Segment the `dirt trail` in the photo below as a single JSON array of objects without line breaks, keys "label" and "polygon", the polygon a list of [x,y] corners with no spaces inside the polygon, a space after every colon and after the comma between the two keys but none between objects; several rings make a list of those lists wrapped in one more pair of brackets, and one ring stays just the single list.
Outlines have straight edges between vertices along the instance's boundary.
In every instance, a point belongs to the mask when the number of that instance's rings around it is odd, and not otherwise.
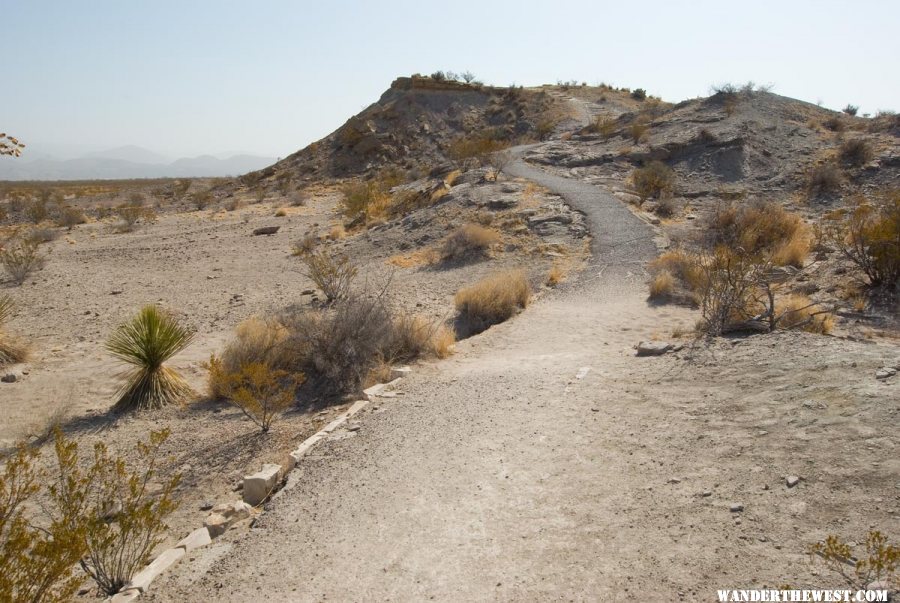
[{"label": "dirt trail", "polygon": [[[819,535],[815,526],[847,512],[844,500],[832,500],[809,512],[796,506],[804,492],[782,488],[783,472],[796,471],[832,493],[846,452],[838,445],[809,461],[786,433],[802,429],[802,436],[824,437],[830,428],[880,440],[879,447],[896,445],[896,434],[873,426],[872,387],[869,370],[880,361],[878,346],[858,346],[859,376],[823,371],[821,360],[848,347],[805,335],[774,336],[764,343],[699,351],[690,374],[683,358],[634,358],[636,341],[692,324],[695,316],[687,310],[649,307],[645,300],[643,263],[655,254],[651,229],[614,198],[593,186],[552,176],[517,161],[508,173],[533,180],[557,192],[586,215],[592,229],[594,258],[583,277],[514,319],[461,343],[451,360],[417,368],[403,384],[404,394],[370,406],[359,419],[361,430],[337,432],[299,466],[292,487],[275,498],[250,532],[222,538],[155,584],[148,598],[161,601],[244,601],[264,595],[268,601],[569,600],[714,600],[716,587],[795,583],[809,577],[803,538]],[[739,405],[751,367],[772,388],[792,389],[797,379],[816,384],[802,394],[815,397],[819,387],[855,387],[853,413],[820,425],[790,423],[784,393],[762,396],[752,405]],[[890,462],[870,475],[858,475],[889,501],[851,521],[853,528],[890,520],[898,505],[890,499],[900,467]],[[803,350],[790,373],[774,360],[770,344]],[[860,447],[857,469],[874,461],[878,452]],[[771,449],[754,448],[747,442],[766,432]],[[735,499],[745,503],[744,523],[728,509]]]}]

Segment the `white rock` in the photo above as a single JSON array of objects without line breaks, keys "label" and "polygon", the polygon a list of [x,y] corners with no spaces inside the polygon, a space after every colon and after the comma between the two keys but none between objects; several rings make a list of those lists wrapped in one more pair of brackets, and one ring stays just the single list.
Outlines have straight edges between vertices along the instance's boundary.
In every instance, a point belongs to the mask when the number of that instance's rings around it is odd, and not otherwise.
[{"label": "white rock", "polygon": [[186,553],[211,543],[211,539],[209,531],[207,527],[201,527],[193,531],[187,536],[177,543],[176,547],[183,548]]},{"label": "white rock", "polygon": [[787,476],[786,479],[786,484],[788,488],[792,488],[799,484],[800,480],[799,476],[795,476],[791,475],[793,476]]},{"label": "white rock", "polygon": [[671,344],[664,342],[650,342],[640,341],[636,347],[637,352],[637,356],[655,356],[662,355],[669,351],[672,347]]},{"label": "white rock", "polygon": [[219,513],[210,513],[204,521],[204,526],[208,531],[209,535],[213,538],[218,537],[226,531],[230,524],[228,518]]},{"label": "white rock", "polygon": [[185,554],[184,548],[173,548],[166,550],[145,568],[136,574],[131,580],[127,587],[133,589],[138,589],[142,592],[146,592],[152,582],[156,578],[181,559]]},{"label": "white rock", "polygon": [[278,483],[282,473],[281,465],[266,463],[260,471],[244,478],[243,498],[244,502],[252,506],[256,506],[265,501],[267,497],[273,493]]},{"label": "white rock", "polygon": [[896,369],[889,367],[884,367],[877,370],[875,375],[877,379],[881,380],[883,379],[887,379],[893,376],[897,373]]},{"label": "white rock", "polygon": [[412,371],[411,367],[407,366],[403,366],[401,367],[392,367],[391,374],[392,378],[400,378],[408,376]]},{"label": "white rock", "polygon": [[729,509],[731,513],[738,513],[744,511],[744,505],[741,503],[734,503],[730,505]]}]

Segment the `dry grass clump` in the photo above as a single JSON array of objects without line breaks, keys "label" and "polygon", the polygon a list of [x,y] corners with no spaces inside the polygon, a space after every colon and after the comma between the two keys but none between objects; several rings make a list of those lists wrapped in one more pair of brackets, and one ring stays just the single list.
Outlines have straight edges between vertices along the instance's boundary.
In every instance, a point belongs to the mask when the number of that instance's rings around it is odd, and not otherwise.
[{"label": "dry grass clump", "polygon": [[450,143],[447,153],[450,158],[455,161],[463,172],[476,166],[483,166],[488,164],[491,157],[509,147],[509,142],[488,136],[462,136]]},{"label": "dry grass clump", "polygon": [[834,314],[823,312],[823,308],[803,295],[792,295],[778,301],[775,306],[775,315],[780,318],[777,323],[778,328],[787,329],[793,329],[797,328],[811,333],[824,334],[830,333],[834,325]]},{"label": "dry grass clump", "polygon": [[353,281],[357,274],[357,269],[347,255],[330,253],[327,249],[318,250],[314,249],[308,252],[303,252],[301,248],[295,248],[295,253],[299,252],[299,256],[306,268],[304,274],[313,281],[316,285],[325,295],[328,302],[330,303],[348,296]]},{"label": "dry grass clump", "polygon": [[809,171],[807,182],[807,190],[810,197],[817,197],[832,194],[839,191],[843,182],[843,176],[839,166],[834,163],[829,162],[814,167]]},{"label": "dry grass clump", "polygon": [[491,247],[500,242],[500,235],[496,230],[476,224],[467,224],[458,228],[444,240],[441,249],[441,256],[444,261],[457,261],[485,257],[489,254]]},{"label": "dry grass clump", "polygon": [[652,275],[650,286],[651,299],[658,301],[671,301],[693,305],[699,305],[700,300],[699,293],[703,284],[703,275],[697,263],[695,256],[681,249],[675,249],[664,253],[650,263],[649,268]]},{"label": "dry grass clump", "polygon": [[153,305],[143,307],[135,317],[119,326],[107,342],[106,347],[113,356],[134,367],[126,376],[126,380],[121,389],[114,409],[120,411],[155,409],[170,404],[182,402],[192,393],[188,385],[176,371],[163,364],[189,345],[193,338],[193,333],[178,322],[176,318]]},{"label": "dry grass clump", "polygon": [[661,161],[651,161],[645,166],[635,169],[631,176],[632,183],[642,202],[648,198],[660,198],[671,195],[674,189],[675,179],[674,171]]},{"label": "dry grass clump", "polygon": [[57,214],[55,222],[58,227],[63,227],[71,230],[74,226],[86,223],[87,219],[83,211],[78,208],[70,206],[65,206],[60,208]]},{"label": "dry grass clump", "polygon": [[662,269],[653,276],[650,285],[650,297],[652,300],[663,301],[672,299],[676,291],[676,280],[672,273],[665,269]]},{"label": "dry grass clump", "polygon": [[14,306],[12,299],[6,295],[0,295],[0,367],[24,361],[27,356],[27,348],[15,339],[5,331],[5,326],[13,312]]},{"label": "dry grass clump", "polygon": [[47,259],[38,251],[38,244],[29,240],[23,240],[6,247],[0,249],[0,262],[15,285],[22,285],[32,273],[44,267]]},{"label": "dry grass clump", "polygon": [[632,140],[634,144],[638,144],[644,139],[645,139],[650,127],[643,119],[635,119],[626,129],[629,136]]},{"label": "dry grass clump", "polygon": [[871,144],[863,138],[849,138],[842,143],[839,152],[839,156],[842,162],[853,167],[858,167],[866,164],[874,158],[874,150]]},{"label": "dry grass clump", "polygon": [[282,208],[278,208],[280,209],[277,209],[274,215],[276,217],[286,217],[287,213],[286,209]]},{"label": "dry grass clump", "polygon": [[[276,321],[253,317],[242,322],[236,329],[235,336],[227,345],[221,355],[214,359],[217,363],[217,371],[210,370],[208,381],[209,394],[215,398],[225,398],[232,384],[224,378],[240,373],[243,366],[254,364],[262,364],[275,369],[283,369],[291,365],[284,344],[288,337],[288,330]],[[210,367],[213,363],[211,358]]]},{"label": "dry grass clump", "polygon": [[494,274],[458,291],[454,299],[464,331],[471,333],[477,333],[510,318],[521,309],[526,307],[531,298],[531,287],[524,271],[518,270]]},{"label": "dry grass clump", "polygon": [[555,287],[563,281],[566,277],[566,270],[559,263],[554,263],[549,270],[546,280],[546,285],[550,287]]},{"label": "dry grass clump", "polygon": [[615,119],[608,116],[598,115],[589,125],[582,129],[582,133],[587,134],[600,134],[603,139],[606,140],[612,137],[617,132],[618,124]]},{"label": "dry grass clump", "polygon": [[450,354],[452,347],[455,342],[455,334],[442,322],[431,321],[419,315],[402,314],[394,318],[393,324],[394,330],[390,347],[380,352],[390,362],[406,362],[422,357],[430,357],[445,358]]},{"label": "dry grass clump", "polygon": [[769,254],[777,265],[790,265],[801,268],[810,249],[811,241],[809,230],[799,215],[789,213],[778,203],[759,203],[742,206],[734,204],[717,207],[707,224],[707,242],[710,247],[721,245],[734,249],[739,248],[750,254]]}]

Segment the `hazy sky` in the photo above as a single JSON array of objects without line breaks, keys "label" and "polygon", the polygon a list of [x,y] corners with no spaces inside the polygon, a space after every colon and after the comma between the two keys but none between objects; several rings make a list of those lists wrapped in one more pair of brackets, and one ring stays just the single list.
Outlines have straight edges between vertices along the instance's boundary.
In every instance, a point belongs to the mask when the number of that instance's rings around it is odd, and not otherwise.
[{"label": "hazy sky", "polygon": [[0,129],[21,137],[35,153],[73,144],[101,148],[133,144],[174,156],[240,150],[275,156],[286,155],[323,136],[379,97],[396,76],[437,70],[472,71],[486,83],[531,85],[572,79],[642,88],[671,101],[707,94],[711,83],[753,81],[774,85],[774,92],[838,108],[851,101],[864,112],[899,108],[900,5],[899,1],[656,1],[444,1],[273,1],[0,0],[4,44],[0,62]]}]

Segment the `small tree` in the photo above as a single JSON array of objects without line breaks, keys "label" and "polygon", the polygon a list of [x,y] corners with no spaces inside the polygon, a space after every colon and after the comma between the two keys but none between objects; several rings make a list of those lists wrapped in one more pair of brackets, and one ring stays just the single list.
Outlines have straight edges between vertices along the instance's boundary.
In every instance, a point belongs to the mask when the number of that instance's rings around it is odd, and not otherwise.
[{"label": "small tree", "polygon": [[272,423],[287,409],[293,404],[296,389],[304,380],[303,373],[291,374],[283,370],[277,370],[262,362],[253,362],[242,365],[236,373],[227,373],[221,360],[213,356],[209,361],[210,381],[218,384],[224,397],[238,408],[265,433],[269,432]]}]

